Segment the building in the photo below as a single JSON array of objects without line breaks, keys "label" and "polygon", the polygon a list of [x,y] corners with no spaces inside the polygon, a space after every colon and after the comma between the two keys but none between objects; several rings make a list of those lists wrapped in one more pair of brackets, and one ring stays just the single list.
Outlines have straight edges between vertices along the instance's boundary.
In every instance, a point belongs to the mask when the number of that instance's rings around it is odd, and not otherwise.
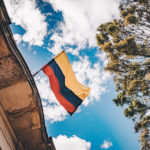
[{"label": "building", "polygon": [[9,24],[11,23],[6,9],[3,0],[0,0],[0,150],[55,150],[55,146],[54,146],[52,138],[48,138],[45,125],[43,111],[40,97],[33,78],[30,71],[18,49],[14,40]]}]

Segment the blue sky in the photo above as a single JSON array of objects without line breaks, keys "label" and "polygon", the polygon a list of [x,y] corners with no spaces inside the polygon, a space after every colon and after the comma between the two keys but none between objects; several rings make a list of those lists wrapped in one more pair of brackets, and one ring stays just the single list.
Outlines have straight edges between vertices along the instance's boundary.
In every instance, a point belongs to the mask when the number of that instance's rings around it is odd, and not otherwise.
[{"label": "blue sky", "polygon": [[61,51],[65,50],[78,80],[85,85],[91,87],[91,93],[84,101],[75,114],[71,117],[58,102],[55,97],[50,88],[49,81],[42,71],[35,77],[35,79],[42,101],[46,122],[47,131],[49,136],[53,136],[57,150],[99,150],[103,149],[116,150],[137,150],[141,147],[138,142],[138,135],[135,134],[132,121],[124,117],[122,109],[116,107],[112,100],[116,96],[115,87],[111,75],[103,70],[104,66],[108,63],[105,54],[102,53],[97,46],[95,36],[97,32],[96,30],[100,24],[111,20],[115,18],[119,18],[119,9],[118,11],[119,0],[62,0],[25,0],[19,0],[13,1],[9,0],[5,0],[5,3],[12,22],[11,27],[13,34],[19,49],[30,69],[33,74],[42,67]]}]

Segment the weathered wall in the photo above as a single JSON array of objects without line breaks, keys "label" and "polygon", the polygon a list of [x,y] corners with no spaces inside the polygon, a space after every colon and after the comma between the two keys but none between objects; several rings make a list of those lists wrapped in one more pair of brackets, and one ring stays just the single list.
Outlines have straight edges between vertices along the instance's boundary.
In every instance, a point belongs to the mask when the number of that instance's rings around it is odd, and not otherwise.
[{"label": "weathered wall", "polygon": [[[0,104],[2,107],[15,136],[17,140],[12,140],[13,142],[11,143],[12,147],[15,145],[15,149],[17,149],[18,142],[20,142],[26,150],[55,150],[52,139],[48,139],[45,126],[43,113],[40,96],[39,95],[33,78],[23,58],[18,50],[9,26],[10,21],[6,10],[2,0],[0,0]],[[0,130],[0,135],[2,139],[0,145],[8,146],[2,133]],[[5,147],[4,150],[10,149]]]},{"label": "weathered wall", "polygon": [[6,115],[5,117],[5,113],[4,113],[2,108],[0,104],[0,146],[2,150],[15,150],[15,145],[13,139],[15,140],[15,137],[11,127],[7,125],[9,124]]},{"label": "weathered wall", "polygon": [[23,72],[19,67],[18,63],[14,61],[16,61],[16,59],[8,49],[3,36],[2,34],[2,30],[0,27],[0,89],[10,86],[13,84],[14,84],[20,80],[22,80],[26,77],[23,74]]}]

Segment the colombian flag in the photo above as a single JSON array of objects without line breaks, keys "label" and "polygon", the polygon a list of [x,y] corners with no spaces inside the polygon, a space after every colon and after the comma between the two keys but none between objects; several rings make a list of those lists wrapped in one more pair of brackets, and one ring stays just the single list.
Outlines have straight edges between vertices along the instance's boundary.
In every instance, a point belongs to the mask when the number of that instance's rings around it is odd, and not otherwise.
[{"label": "colombian flag", "polygon": [[42,68],[42,69],[44,72],[48,77],[50,82],[51,88],[60,104],[72,115],[85,98],[87,97],[90,91],[90,88],[86,87],[79,82],[76,78],[74,74],[70,63],[65,52],[63,51],[58,55],[51,61]]}]

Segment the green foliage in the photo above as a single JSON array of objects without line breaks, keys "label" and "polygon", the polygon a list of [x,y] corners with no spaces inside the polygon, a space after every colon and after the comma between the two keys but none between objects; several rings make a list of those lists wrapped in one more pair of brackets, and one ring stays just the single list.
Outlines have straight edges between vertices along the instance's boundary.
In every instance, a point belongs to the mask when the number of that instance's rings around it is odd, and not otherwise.
[{"label": "green foliage", "polygon": [[117,98],[113,99],[113,101],[117,106],[121,106],[121,108],[124,104],[128,104],[129,102],[126,96],[124,91],[120,93],[117,95]]},{"label": "green foliage", "polygon": [[143,4],[147,4],[148,2],[148,0],[138,0],[139,2],[139,3]]},{"label": "green foliage", "polygon": [[129,8],[125,9],[124,10],[121,4],[120,6],[119,9],[120,7],[120,12],[123,18],[124,18],[130,14],[134,14],[136,11],[136,6],[134,5]]},{"label": "green foliage", "polygon": [[127,39],[122,40],[119,42],[115,44],[114,45],[117,51],[121,51],[119,52],[129,55],[135,55],[137,52],[137,46],[135,42],[134,36],[130,36],[126,38]]},{"label": "green foliage", "polygon": [[117,22],[112,22],[114,23],[110,23],[108,26],[106,31],[111,35],[114,35],[112,36],[118,35],[119,31],[119,26],[115,23]]},{"label": "green foliage", "polygon": [[124,18],[125,24],[125,25],[132,24],[137,24],[138,22],[138,18],[133,15],[129,14]]},{"label": "green foliage", "polygon": [[144,116],[146,117],[142,117],[144,118],[142,119],[138,122],[136,123],[135,127],[135,131],[140,133],[140,139],[142,146],[141,150],[149,150],[150,148],[150,142],[149,144],[150,139],[149,135],[150,133],[149,129],[150,125],[150,116]]},{"label": "green foliage", "polygon": [[150,73],[150,35],[148,34],[150,30],[150,3],[148,3],[148,0],[128,0],[128,2],[120,4],[120,14],[122,18],[120,20],[116,20],[100,25],[98,29],[99,33],[96,36],[97,42],[101,50],[107,54],[108,63],[105,69],[111,73],[114,77],[114,81],[116,85],[116,90],[120,93],[112,100],[116,105],[122,107],[124,110],[124,115],[129,118],[135,121],[135,131],[140,134],[141,150],[146,150],[150,149],[150,117],[146,116],[146,112],[150,109],[150,80],[146,80],[145,76]]},{"label": "green foliage", "polygon": [[111,42],[105,42],[102,46],[103,50],[106,52],[112,52],[113,50],[113,48]]}]

